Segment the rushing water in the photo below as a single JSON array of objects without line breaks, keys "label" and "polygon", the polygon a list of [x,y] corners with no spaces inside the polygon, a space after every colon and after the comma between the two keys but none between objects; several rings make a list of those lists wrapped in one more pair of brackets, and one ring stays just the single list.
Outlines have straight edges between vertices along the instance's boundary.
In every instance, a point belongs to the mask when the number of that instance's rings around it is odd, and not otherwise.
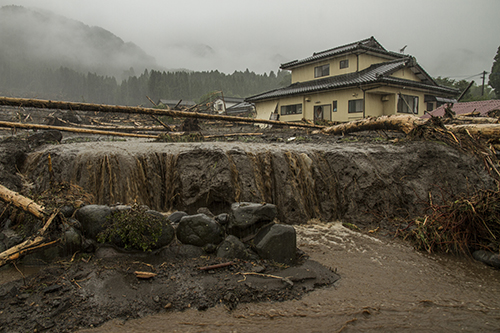
[{"label": "rushing water", "polygon": [[389,238],[377,238],[353,232],[344,228],[338,223],[315,223],[297,227],[299,247],[320,263],[336,269],[342,278],[334,287],[317,290],[299,300],[271,303],[241,304],[231,313],[221,306],[204,311],[190,310],[182,312],[167,312],[153,316],[125,322],[117,320],[112,321],[99,328],[85,332],[266,332],[491,332],[500,331],[500,272],[473,260],[451,256],[422,254],[405,244]]}]

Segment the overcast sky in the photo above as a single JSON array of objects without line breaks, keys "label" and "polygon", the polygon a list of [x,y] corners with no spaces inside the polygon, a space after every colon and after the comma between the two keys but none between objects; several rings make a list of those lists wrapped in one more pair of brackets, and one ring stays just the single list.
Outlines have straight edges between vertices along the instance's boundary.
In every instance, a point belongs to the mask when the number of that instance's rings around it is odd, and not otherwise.
[{"label": "overcast sky", "polygon": [[[146,0],[0,0],[0,6],[12,4],[45,9],[92,26],[99,26],[110,31],[127,42],[133,42],[155,57],[158,64],[170,69],[183,68],[200,71],[217,69],[229,74],[236,70],[243,71],[247,68],[257,73],[277,71],[281,63],[307,57],[313,53],[373,36],[388,50],[396,51],[408,44],[405,52],[414,56],[430,75],[466,79],[485,71],[489,72],[500,41],[500,0],[334,0],[184,0],[180,1]],[[474,77],[479,84],[479,75]]]}]

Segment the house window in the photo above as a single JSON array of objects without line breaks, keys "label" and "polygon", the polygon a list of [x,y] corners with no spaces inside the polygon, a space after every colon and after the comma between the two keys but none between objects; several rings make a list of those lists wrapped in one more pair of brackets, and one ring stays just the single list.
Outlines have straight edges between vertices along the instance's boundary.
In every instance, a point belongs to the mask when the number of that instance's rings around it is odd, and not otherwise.
[{"label": "house window", "polygon": [[327,76],[330,74],[329,69],[329,64],[327,64],[325,65],[319,66],[314,68],[315,77],[318,77]]},{"label": "house window", "polygon": [[300,114],[302,114],[302,104],[297,104],[295,105],[291,105],[281,106],[281,115]]},{"label": "house window", "polygon": [[418,114],[418,96],[414,96],[399,94],[397,109],[397,112],[402,113]]},{"label": "house window", "polygon": [[363,99],[358,99],[356,100],[349,100],[348,103],[348,113],[354,113],[363,112]]},{"label": "house window", "polygon": [[337,101],[333,101],[332,104],[333,108],[332,109],[333,112],[337,112]]},{"label": "house window", "polygon": [[427,105],[427,111],[431,111],[434,110],[434,103],[432,102],[428,102]]},{"label": "house window", "polygon": [[340,69],[347,68],[349,67],[349,60],[347,59],[345,60],[341,60],[340,63]]}]

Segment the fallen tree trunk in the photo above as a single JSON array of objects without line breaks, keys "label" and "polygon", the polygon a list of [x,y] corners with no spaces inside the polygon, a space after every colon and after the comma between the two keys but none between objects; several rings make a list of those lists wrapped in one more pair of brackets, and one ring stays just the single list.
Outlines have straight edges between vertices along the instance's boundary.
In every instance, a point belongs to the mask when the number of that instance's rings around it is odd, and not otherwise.
[{"label": "fallen tree trunk", "polygon": [[121,136],[141,138],[158,138],[158,135],[154,135],[136,134],[110,131],[94,130],[82,128],[78,128],[58,126],[45,125],[31,124],[22,123],[8,122],[0,121],[0,127],[20,128],[33,129],[47,129],[63,131],[80,133],[93,134],[106,135]]},{"label": "fallen tree trunk", "polygon": [[188,118],[209,119],[216,120],[240,122],[251,123],[257,123],[290,126],[308,128],[313,128],[320,129],[325,127],[323,126],[300,123],[278,121],[272,120],[247,118],[231,116],[207,114],[205,113],[179,111],[160,109],[136,107],[119,106],[98,104],[83,103],[65,102],[45,100],[0,97],[0,105],[23,107],[29,107],[51,109],[57,109],[79,111],[102,112],[131,113]]},{"label": "fallen tree trunk", "polygon": [[8,203],[11,203],[27,212],[28,212],[38,218],[43,219],[46,214],[44,207],[39,205],[30,199],[21,195],[16,192],[10,190],[2,185],[0,185],[0,199]]},{"label": "fallen tree trunk", "polygon": [[50,216],[45,224],[34,236],[19,244],[8,249],[0,254],[0,267],[4,265],[10,261],[15,260],[26,254],[31,251],[33,251],[46,246],[51,245],[59,240],[48,242],[47,244],[43,244],[47,239],[45,233],[48,228],[51,224],[53,220],[57,215],[59,211],[56,211]]},{"label": "fallen tree trunk", "polygon": [[469,134],[474,135],[478,135],[484,138],[493,139],[500,139],[500,124],[464,124],[462,125],[446,125],[447,129],[454,132],[465,131],[469,132]]},{"label": "fallen tree trunk", "polygon": [[[72,128],[80,128],[94,130],[110,130],[127,132],[140,131],[160,131],[164,132],[165,128],[162,126],[124,126],[114,125],[107,123],[100,123],[97,125],[83,125],[74,123],[60,119],[56,117],[54,119],[71,127]],[[54,124],[49,126],[55,126]],[[171,130],[169,127],[169,131]]]},{"label": "fallen tree trunk", "polygon": [[425,123],[425,120],[411,115],[393,115],[389,116],[382,116],[374,118],[366,118],[325,128],[320,131],[324,133],[332,135],[341,135],[355,132],[375,130],[394,130],[403,132],[407,134],[418,125]]}]

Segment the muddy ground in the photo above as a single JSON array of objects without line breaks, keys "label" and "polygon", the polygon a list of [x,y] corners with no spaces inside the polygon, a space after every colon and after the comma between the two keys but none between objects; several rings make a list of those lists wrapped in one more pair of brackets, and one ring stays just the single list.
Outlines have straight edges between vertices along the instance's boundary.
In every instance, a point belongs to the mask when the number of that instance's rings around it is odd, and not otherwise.
[{"label": "muddy ground", "polygon": [[[134,332],[157,331],[208,332],[251,332],[259,330],[282,332],[293,330],[326,332],[345,331],[389,332],[412,331],[494,331],[500,328],[500,278],[497,271],[470,259],[418,253],[410,246],[394,238],[389,229],[377,230],[375,224],[367,224],[362,234],[336,224],[312,220],[309,224],[297,226],[300,266],[284,267],[264,261],[250,262],[236,261],[232,266],[201,271],[200,267],[221,263],[221,259],[208,256],[193,256],[189,249],[174,243],[162,252],[148,255],[124,253],[116,248],[104,247],[93,254],[76,254],[45,267],[9,266],[0,270],[0,328],[1,332],[50,331],[74,331],[79,329],[100,327],[90,332]],[[346,136],[325,136],[298,129],[271,128],[265,129],[246,125],[220,126],[201,124],[202,135],[229,133],[256,132],[264,135],[235,138],[215,138],[210,140],[256,146],[279,144],[274,149],[278,150],[285,146],[333,145],[344,144],[348,151],[353,145],[390,145],[403,139],[402,134],[390,132],[363,133]],[[28,194],[32,184],[18,173],[27,153],[45,147],[37,142],[8,140],[1,147],[3,159],[1,164],[0,183],[12,189]],[[91,142],[95,145],[122,141],[115,137],[77,135],[64,133],[62,143]],[[11,117],[36,117],[34,111],[24,110],[21,116],[19,110],[3,114]],[[136,278],[135,270],[158,274],[149,280]],[[2,130],[0,134],[4,139],[14,134],[9,130]],[[28,132],[18,131],[16,135],[26,138]],[[38,115],[42,120],[47,113]]]}]

